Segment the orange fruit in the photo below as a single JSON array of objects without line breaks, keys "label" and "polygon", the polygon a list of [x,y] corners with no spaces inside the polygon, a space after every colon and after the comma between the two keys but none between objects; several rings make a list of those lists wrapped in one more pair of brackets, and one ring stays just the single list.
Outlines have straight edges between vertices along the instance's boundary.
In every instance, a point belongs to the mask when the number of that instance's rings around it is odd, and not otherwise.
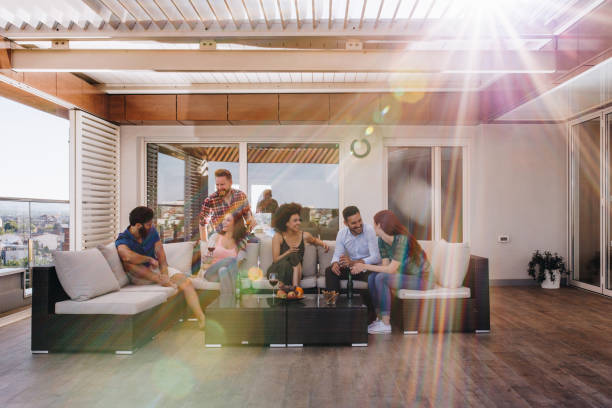
[{"label": "orange fruit", "polygon": [[304,294],[304,290],[300,287],[296,287],[295,291],[297,295],[297,297],[302,297]]}]

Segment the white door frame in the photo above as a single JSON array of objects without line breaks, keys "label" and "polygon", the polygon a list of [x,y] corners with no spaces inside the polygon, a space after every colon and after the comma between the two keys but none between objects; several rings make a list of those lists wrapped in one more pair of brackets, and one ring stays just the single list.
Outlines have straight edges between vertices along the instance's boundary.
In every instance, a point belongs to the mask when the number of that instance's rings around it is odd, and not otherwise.
[{"label": "white door frame", "polygon": [[[602,110],[578,117],[568,123],[569,157],[569,198],[568,225],[569,229],[568,246],[568,268],[573,271],[569,276],[569,283],[574,286],[598,293],[604,293],[604,288],[605,272],[607,268],[607,214],[608,204],[605,199],[608,189],[606,184],[607,176],[607,169],[601,167],[606,167],[607,144],[605,138],[604,120],[605,116]],[[576,156],[575,155],[575,142],[576,136],[573,131],[573,127],[578,124],[592,120],[598,118],[600,123],[600,156],[599,160],[600,174],[600,235],[599,239],[600,247],[600,285],[598,286],[582,282],[574,279],[575,265],[574,253],[579,244],[575,238],[579,232],[574,224],[574,213],[576,204],[574,201],[574,172]]]}]

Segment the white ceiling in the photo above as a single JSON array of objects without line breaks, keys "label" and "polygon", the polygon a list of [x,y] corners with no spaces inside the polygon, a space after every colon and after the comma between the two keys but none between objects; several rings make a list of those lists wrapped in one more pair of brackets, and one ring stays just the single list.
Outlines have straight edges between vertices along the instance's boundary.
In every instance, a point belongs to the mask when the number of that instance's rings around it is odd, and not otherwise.
[{"label": "white ceiling", "polygon": [[516,30],[518,34],[557,34],[604,0],[425,0],[51,0],[0,0],[0,34],[8,38],[29,37],[91,35],[145,35],[158,36],[166,34],[192,35],[198,37],[205,35],[279,35],[283,37],[308,34],[339,35],[352,35],[367,33],[377,33],[403,35],[427,32],[433,26],[455,36],[461,33],[457,25],[448,26],[445,22],[462,22],[481,18],[486,19],[491,28],[509,26]]},{"label": "white ceiling", "polygon": [[[513,61],[512,53],[549,51],[553,38],[606,0],[239,0],[0,0],[0,36],[14,41],[15,47],[50,49],[53,39],[69,39],[68,49],[76,52],[84,50],[183,50],[197,52],[200,40],[215,40],[217,52],[275,49],[345,50],[348,40],[360,40],[364,50],[391,50],[398,53],[395,58],[382,60],[379,67],[358,72],[357,56],[347,57],[347,66],[315,70],[299,66],[289,73],[286,68],[269,66],[259,70],[247,69],[232,63],[227,68],[187,67],[181,61],[166,72],[156,72],[153,66],[127,68],[120,64],[103,72],[72,66],[60,70],[83,74],[109,93],[195,92],[287,92],[400,91],[472,91],[481,89],[504,73],[529,72],[535,75],[550,73],[549,69],[532,69],[527,62],[540,60],[527,55],[525,65],[505,72],[503,68]],[[460,51],[483,55],[487,52],[500,52],[494,69],[453,69],[454,63],[470,61]],[[416,70],[391,67],[393,61],[427,59],[426,52],[448,51],[447,64],[432,63],[424,69]],[[44,63],[59,54],[44,57]]]},{"label": "white ceiling", "polygon": [[550,90],[497,118],[497,120],[528,121],[562,121],[576,116],[590,109],[612,102],[612,57],[576,77]]}]

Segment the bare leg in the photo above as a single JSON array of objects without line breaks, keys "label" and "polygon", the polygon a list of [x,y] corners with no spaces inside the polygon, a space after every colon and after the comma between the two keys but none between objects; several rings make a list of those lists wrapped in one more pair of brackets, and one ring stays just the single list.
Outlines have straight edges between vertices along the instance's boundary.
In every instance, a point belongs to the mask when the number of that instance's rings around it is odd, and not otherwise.
[{"label": "bare leg", "polygon": [[158,276],[157,274],[153,272],[151,268],[141,264],[134,264],[126,262],[122,262],[124,269],[128,271],[140,279],[149,281],[153,282],[157,282]]},{"label": "bare leg", "polygon": [[301,281],[302,270],[302,266],[301,263],[293,267],[293,286],[299,286],[299,284]]},{"label": "bare leg", "polygon": [[186,301],[188,305],[194,313],[198,319],[200,328],[204,328],[205,322],[205,316],[201,308],[197,294],[190,279],[182,274],[177,274],[172,276],[171,281],[176,284],[179,289],[183,291]]}]

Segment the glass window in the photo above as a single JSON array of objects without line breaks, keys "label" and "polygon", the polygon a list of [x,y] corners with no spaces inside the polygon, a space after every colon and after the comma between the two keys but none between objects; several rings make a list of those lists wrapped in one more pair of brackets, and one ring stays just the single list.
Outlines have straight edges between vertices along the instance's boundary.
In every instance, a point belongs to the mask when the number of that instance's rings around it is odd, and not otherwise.
[{"label": "glass window", "polygon": [[462,147],[441,147],[441,237],[449,242],[463,242],[463,168]]},{"label": "glass window", "polygon": [[432,176],[432,147],[390,147],[388,155],[388,208],[395,213],[401,221],[418,240],[431,240],[433,235],[432,214],[433,181]]},{"label": "glass window", "polygon": [[269,215],[280,205],[291,202],[300,203],[304,208],[302,214],[302,229],[326,240],[335,240],[339,225],[338,211],[339,201],[338,179],[339,161],[339,149],[337,144],[248,144],[248,194],[260,226],[265,228],[270,219]]},{"label": "glass window", "polygon": [[199,239],[199,215],[203,200],[215,190],[214,172],[221,168],[229,170],[232,174],[234,188],[239,188],[240,181],[239,168],[239,148],[237,144],[155,144],[149,143],[147,147],[147,205],[156,211],[156,224],[163,242],[176,242]]}]

